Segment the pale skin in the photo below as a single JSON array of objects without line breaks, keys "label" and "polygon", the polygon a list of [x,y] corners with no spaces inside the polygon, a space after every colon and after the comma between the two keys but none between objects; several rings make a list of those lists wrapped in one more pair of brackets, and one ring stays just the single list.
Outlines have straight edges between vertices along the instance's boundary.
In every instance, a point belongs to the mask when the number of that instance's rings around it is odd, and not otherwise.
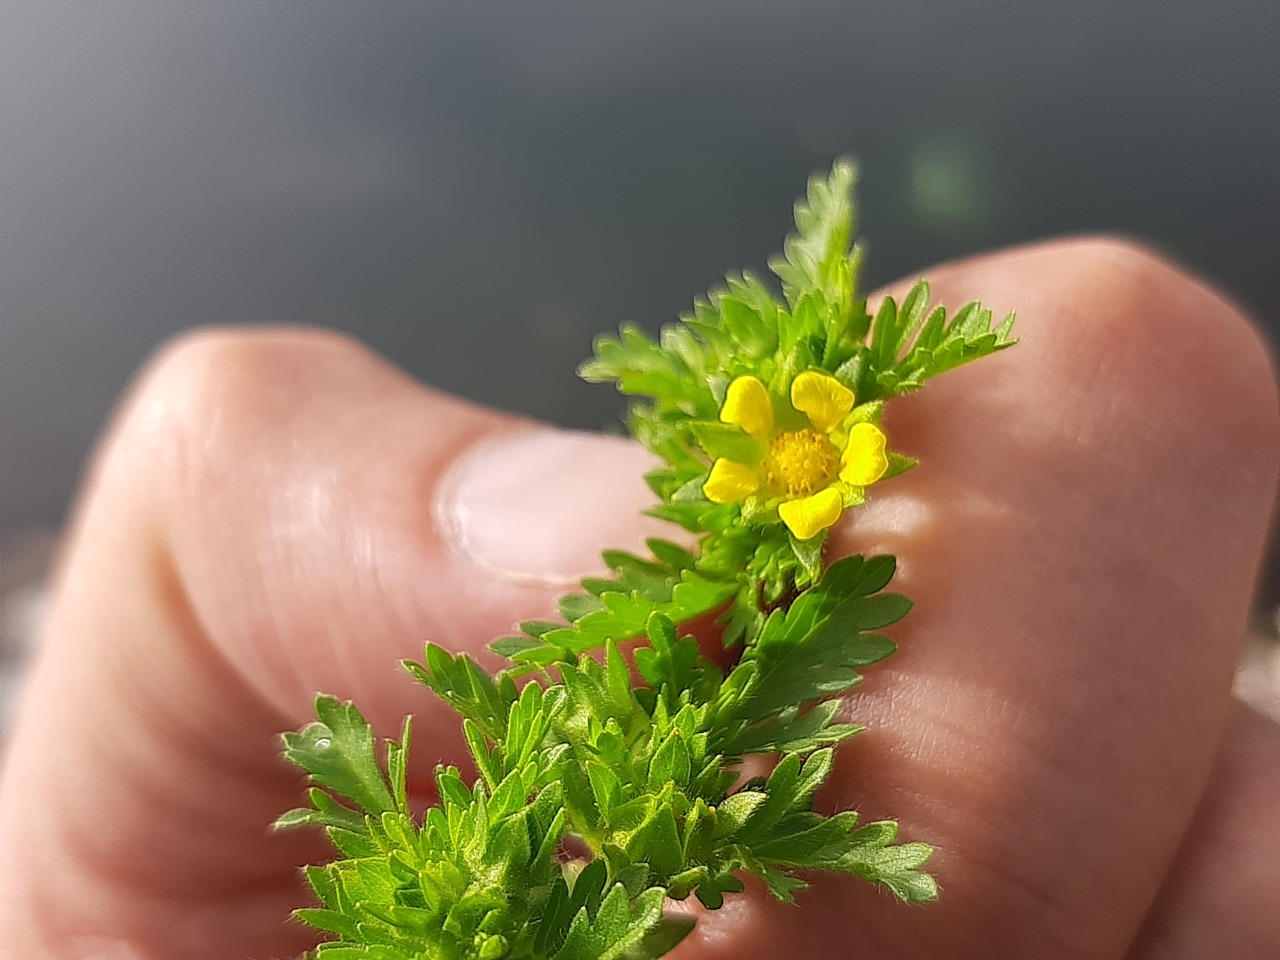
[{"label": "pale skin", "polygon": [[[973,297],[1019,314],[1019,347],[934,381],[919,396],[894,403],[884,423],[893,448],[921,459],[921,468],[880,485],[834,529],[834,551],[894,552],[902,564],[895,586],[918,604],[896,631],[901,652],[871,672],[849,712],[873,729],[843,751],[824,803],[902,820],[904,837],[936,843],[939,903],[908,908],[859,882],[819,880],[798,906],[775,905],[757,891],[704,919],[677,959],[797,956],[894,960],[1275,960],[1280,940],[1280,729],[1232,702],[1229,691],[1273,500],[1280,433],[1276,392],[1265,348],[1234,306],[1185,273],[1124,242],[1080,239],[1008,251],[929,270],[937,299],[954,307]],[[419,775],[462,752],[454,718],[396,667],[429,640],[475,652],[518,619],[544,616],[575,575],[596,571],[595,553],[665,531],[643,519],[645,454],[624,441],[571,435],[436,394],[351,342],[327,334],[285,329],[209,331],[172,344],[141,374],[92,463],[63,557],[47,637],[7,756],[0,801],[0,955],[13,960],[224,960],[293,956],[311,940],[286,914],[303,900],[297,865],[325,858],[325,844],[309,833],[268,834],[266,824],[300,799],[298,774],[278,759],[276,733],[305,723],[317,690],[355,699],[385,735],[414,711]]]}]

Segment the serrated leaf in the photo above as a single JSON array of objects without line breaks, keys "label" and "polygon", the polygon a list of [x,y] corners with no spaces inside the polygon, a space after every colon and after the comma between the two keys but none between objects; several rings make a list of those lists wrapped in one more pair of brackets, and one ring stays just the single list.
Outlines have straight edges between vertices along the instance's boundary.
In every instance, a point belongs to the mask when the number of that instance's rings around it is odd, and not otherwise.
[{"label": "serrated leaf", "polygon": [[794,305],[803,294],[812,291],[822,292],[830,302],[836,302],[844,291],[839,286],[839,267],[848,257],[853,234],[854,218],[852,195],[855,173],[852,163],[843,159],[836,163],[827,177],[815,176],[810,179],[806,199],[795,205],[796,232],[786,239],[782,256],[771,259],[769,266],[781,280],[787,300]]},{"label": "serrated leaf", "polygon": [[715,835],[720,838],[734,835],[744,827],[753,813],[765,803],[767,796],[764,792],[751,790],[742,790],[728,797],[716,807],[717,821]]},{"label": "serrated leaf", "polygon": [[649,772],[649,784],[651,789],[657,790],[669,782],[684,787],[688,782],[692,772],[689,751],[678,728],[660,743],[651,760]]},{"label": "serrated leaf", "polygon": [[993,329],[991,312],[975,302],[966,304],[948,321],[944,307],[935,307],[925,316],[929,293],[927,282],[918,281],[900,307],[889,297],[882,302],[873,325],[869,348],[857,371],[858,380],[855,390],[860,400],[884,399],[919,389],[929,378],[1012,346],[1016,341],[1012,336],[1014,318],[1012,313]]},{"label": "serrated leaf", "polygon": [[655,931],[661,921],[664,892],[660,889],[650,889],[632,902],[622,884],[616,884],[594,913],[585,907],[575,916],[563,945],[552,960],[621,960],[631,951],[638,949],[651,932]]},{"label": "serrated leaf", "polygon": [[539,645],[516,651],[510,657],[515,663],[523,665],[548,665],[602,648],[611,640],[622,641],[639,636],[644,632],[652,613],[661,613],[676,622],[684,622],[713,610],[732,596],[737,591],[737,584],[712,581],[691,570],[685,570],[667,584],[668,596],[657,597],[634,590],[630,592],[602,592],[599,596],[600,605],[565,627],[547,632],[538,638]]},{"label": "serrated leaf", "polygon": [[[800,594],[785,613],[777,610],[767,619],[756,643],[746,651],[735,672],[751,668],[750,684],[729,687],[742,690],[730,709],[733,717],[745,723],[717,742],[720,749],[733,754],[745,753],[785,736],[787,710],[797,710],[804,704],[843,693],[862,680],[858,668],[874,663],[893,652],[895,645],[887,638],[868,632],[897,621],[910,609],[910,602],[895,594],[871,593],[886,584],[893,573],[893,559],[849,557],[832,564],[817,584]],[[801,729],[797,737],[798,744],[836,742],[857,731],[843,730],[827,736],[827,727]]]},{"label": "serrated leaf", "polygon": [[436,644],[428,643],[424,649],[424,661],[420,664],[411,660],[401,661],[404,668],[462,716],[476,724],[491,739],[500,740],[504,733],[507,709],[514,698],[514,688],[505,687],[466,654],[452,654]]},{"label": "serrated leaf", "polygon": [[624,950],[619,956],[619,960],[655,960],[668,954],[694,929],[695,921],[691,916],[670,916],[664,915],[654,927],[635,945]]},{"label": "serrated leaf", "polygon": [[284,734],[285,757],[306,771],[313,782],[351,800],[372,816],[395,808],[395,801],[377,761],[372,730],[354,704],[321,695],[314,704],[319,721],[310,724],[297,734]]}]

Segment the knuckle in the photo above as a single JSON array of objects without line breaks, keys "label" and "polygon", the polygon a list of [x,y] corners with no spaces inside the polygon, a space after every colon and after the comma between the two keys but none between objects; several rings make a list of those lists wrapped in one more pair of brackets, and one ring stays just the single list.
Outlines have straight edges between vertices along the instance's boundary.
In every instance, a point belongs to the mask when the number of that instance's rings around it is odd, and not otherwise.
[{"label": "knuckle", "polygon": [[264,452],[279,447],[283,434],[309,407],[309,399],[326,390],[344,368],[369,363],[366,349],[340,334],[297,328],[227,328],[200,329],[182,334],[158,349],[141,373],[125,407],[115,446],[130,475],[146,474],[148,488],[186,504],[204,502],[234,472],[254,463]]},{"label": "knuckle", "polygon": [[281,381],[281,374],[287,374],[292,381],[299,372],[366,354],[364,348],[342,334],[302,328],[257,328],[211,327],[185,332],[160,347],[146,368],[143,380],[148,387],[176,394],[191,394],[193,399],[202,399],[205,391],[221,394],[228,388],[261,390]]}]

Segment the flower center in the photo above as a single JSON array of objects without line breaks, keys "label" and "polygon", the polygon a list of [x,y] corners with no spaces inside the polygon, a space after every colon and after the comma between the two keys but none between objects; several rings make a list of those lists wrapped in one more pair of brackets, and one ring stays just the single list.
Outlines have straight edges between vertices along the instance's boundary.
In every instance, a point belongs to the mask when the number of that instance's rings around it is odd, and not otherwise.
[{"label": "flower center", "polygon": [[839,466],[839,452],[825,436],[809,428],[781,433],[772,439],[764,464],[765,479],[772,489],[789,497],[807,496],[830,485],[836,477]]}]

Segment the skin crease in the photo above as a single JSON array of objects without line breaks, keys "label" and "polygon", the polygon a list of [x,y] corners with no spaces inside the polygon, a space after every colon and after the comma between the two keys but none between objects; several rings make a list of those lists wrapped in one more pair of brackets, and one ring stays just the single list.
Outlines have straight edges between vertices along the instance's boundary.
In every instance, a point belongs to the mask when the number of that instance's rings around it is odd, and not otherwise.
[{"label": "skin crease", "polygon": [[[888,482],[833,532],[833,552],[894,552],[915,611],[893,630],[901,651],[871,672],[847,711],[871,729],[844,749],[822,803],[902,820],[904,837],[934,842],[941,901],[907,908],[864,884],[821,879],[791,908],[751,893],[701,924],[673,957],[755,959],[802,951],[815,957],[1083,960],[1273,960],[1280,951],[1280,732],[1230,701],[1229,686],[1275,491],[1280,420],[1266,351],[1236,309],[1196,281],[1134,246],[1113,240],[1064,240],[931,269],[936,299],[953,307],[978,296],[997,312],[1019,309],[1018,348],[933,381],[920,395],[892,403],[885,425],[893,448],[923,459],[922,468]],[[430,392],[345,339],[288,329],[199,333],[167,348],[140,377],[91,465],[60,571],[50,623],[0,781],[0,955],[15,960],[289,957],[307,946],[309,934],[283,918],[301,900],[297,865],[325,858],[325,845],[306,833],[269,834],[263,826],[300,799],[299,777],[278,759],[276,733],[305,723],[317,689],[356,699],[383,735],[414,711],[416,778],[462,753],[455,719],[395,666],[428,639],[475,652],[517,620],[547,615],[572,576],[597,570],[596,552],[669,531],[643,518],[645,455],[623,441],[558,434]]]}]

